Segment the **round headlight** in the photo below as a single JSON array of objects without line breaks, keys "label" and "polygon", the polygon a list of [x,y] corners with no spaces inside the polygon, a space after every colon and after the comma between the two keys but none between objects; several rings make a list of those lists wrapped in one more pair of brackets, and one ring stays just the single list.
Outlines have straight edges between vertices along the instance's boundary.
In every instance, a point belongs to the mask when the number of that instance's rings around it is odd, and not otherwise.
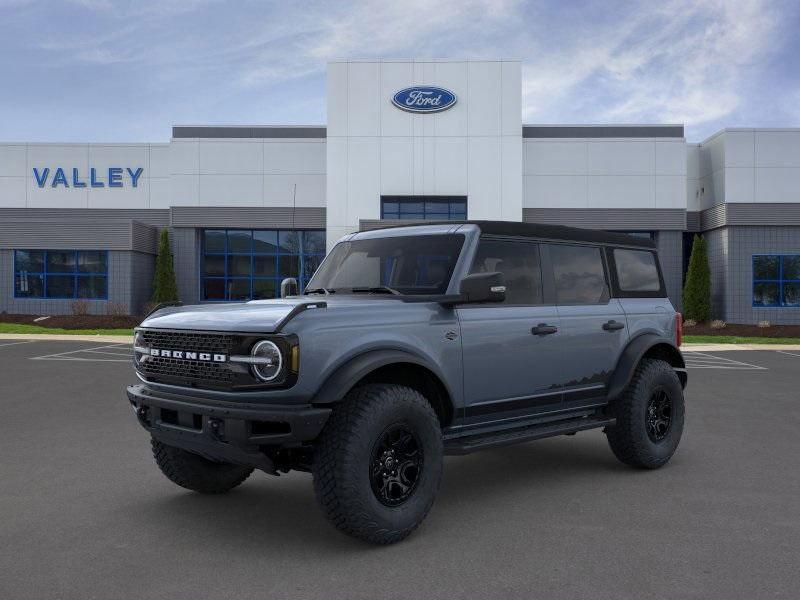
[{"label": "round headlight", "polygon": [[269,381],[273,380],[280,374],[282,366],[282,355],[276,344],[268,340],[262,340],[254,345],[251,352],[254,359],[258,359],[251,365],[253,372],[257,378],[263,381]]}]

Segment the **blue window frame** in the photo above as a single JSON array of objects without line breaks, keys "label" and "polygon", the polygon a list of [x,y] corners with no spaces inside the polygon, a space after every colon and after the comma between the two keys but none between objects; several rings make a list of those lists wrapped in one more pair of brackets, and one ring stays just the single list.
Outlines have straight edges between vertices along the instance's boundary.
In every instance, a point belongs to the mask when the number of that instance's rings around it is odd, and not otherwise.
[{"label": "blue window frame", "polygon": [[76,299],[108,299],[108,252],[101,250],[14,250],[14,298]]},{"label": "blue window frame", "polygon": [[325,255],[325,232],[321,230],[273,229],[266,230],[217,229],[207,229],[202,232],[201,288],[200,294],[203,301],[238,301],[275,298],[280,296],[280,282],[287,277],[295,277],[298,281],[301,293]]},{"label": "blue window frame", "polygon": [[432,220],[436,221],[455,220],[467,220],[467,198],[463,196],[381,196],[381,219],[398,220]]},{"label": "blue window frame", "polygon": [[800,254],[796,255],[753,255],[753,286],[752,303],[753,307],[772,307],[776,308],[791,307],[800,308]]}]

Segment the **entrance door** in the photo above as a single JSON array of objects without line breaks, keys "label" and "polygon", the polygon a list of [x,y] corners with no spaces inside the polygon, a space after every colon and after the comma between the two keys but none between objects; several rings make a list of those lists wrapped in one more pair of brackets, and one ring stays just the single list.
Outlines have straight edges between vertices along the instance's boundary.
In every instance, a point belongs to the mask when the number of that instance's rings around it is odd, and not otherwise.
[{"label": "entrance door", "polygon": [[466,424],[517,419],[539,412],[558,409],[562,400],[560,347],[560,322],[556,306],[552,302],[552,287],[543,281],[538,243],[483,237],[480,242],[471,272],[502,272],[505,280],[506,296],[504,303],[495,303],[464,305],[457,309],[462,337]]}]

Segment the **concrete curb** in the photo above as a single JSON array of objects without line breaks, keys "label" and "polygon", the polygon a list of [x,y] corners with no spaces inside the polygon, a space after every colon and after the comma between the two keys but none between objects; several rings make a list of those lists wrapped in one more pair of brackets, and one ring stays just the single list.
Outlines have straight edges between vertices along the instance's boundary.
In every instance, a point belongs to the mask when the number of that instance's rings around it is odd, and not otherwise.
[{"label": "concrete curb", "polygon": [[700,344],[684,343],[681,347],[682,352],[707,352],[736,351],[747,350],[751,351],[756,350],[767,350],[800,351],[800,345],[796,344]]},{"label": "concrete curb", "polygon": [[122,335],[88,335],[78,334],[74,335],[68,334],[0,334],[0,340],[15,340],[38,341],[86,341],[106,343],[132,343],[134,337]]}]

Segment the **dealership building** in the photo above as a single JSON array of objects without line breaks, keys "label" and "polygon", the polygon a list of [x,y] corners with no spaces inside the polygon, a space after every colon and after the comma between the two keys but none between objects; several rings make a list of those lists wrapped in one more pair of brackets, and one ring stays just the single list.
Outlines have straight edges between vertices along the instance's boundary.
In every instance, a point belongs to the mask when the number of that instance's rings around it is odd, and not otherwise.
[{"label": "dealership building", "polygon": [[159,230],[169,229],[181,300],[186,304],[275,297],[282,277],[295,276],[303,286],[332,244],[348,233],[397,223],[430,220],[500,220],[558,224],[625,232],[652,238],[659,249],[668,293],[680,308],[682,283],[694,233],[704,234],[708,247],[714,317],[734,323],[800,323],[800,129],[725,129],[701,142],[686,142],[683,125],[539,125],[522,123],[521,62],[502,60],[362,60],[330,62],[327,71],[327,125],[321,126],[174,126],[169,143],[52,143],[0,142],[0,312],[36,314],[69,314],[75,299],[86,299],[92,312],[121,311],[138,314],[150,298]]}]

